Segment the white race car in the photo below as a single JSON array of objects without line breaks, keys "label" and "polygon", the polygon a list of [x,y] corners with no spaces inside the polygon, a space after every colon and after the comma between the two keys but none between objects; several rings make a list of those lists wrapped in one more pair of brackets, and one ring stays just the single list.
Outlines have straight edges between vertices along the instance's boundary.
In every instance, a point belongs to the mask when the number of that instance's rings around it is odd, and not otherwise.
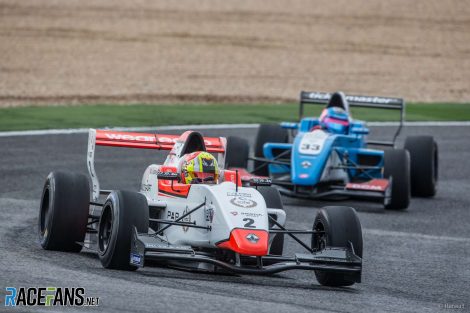
[{"label": "white race car", "polygon": [[[51,172],[47,178],[43,191],[39,219],[39,238],[43,249],[80,252],[83,247],[96,251],[103,266],[111,269],[134,270],[150,263],[211,272],[228,272],[242,274],[270,274],[293,269],[314,270],[319,284],[333,286],[347,286],[361,281],[362,259],[362,238],[361,225],[354,209],[347,207],[325,207],[320,210],[313,221],[313,228],[308,230],[286,230],[285,225],[286,217],[278,190],[270,186],[270,179],[252,176],[251,187],[243,187],[238,172],[224,169],[226,162],[226,151],[231,151],[231,142],[222,137],[204,137],[198,132],[188,131],[179,136],[90,129],[87,159],[88,169],[92,184],[90,201],[89,179],[86,175],[67,172]],[[101,189],[94,167],[95,149],[96,145],[104,146],[166,150],[170,151],[163,165],[151,164],[143,175],[140,192]],[[218,176],[216,180],[188,184],[181,181],[181,159],[197,150],[217,154]],[[284,235],[290,236],[304,248],[305,252],[287,256],[283,255]],[[311,234],[311,242],[305,244],[295,234]]]}]

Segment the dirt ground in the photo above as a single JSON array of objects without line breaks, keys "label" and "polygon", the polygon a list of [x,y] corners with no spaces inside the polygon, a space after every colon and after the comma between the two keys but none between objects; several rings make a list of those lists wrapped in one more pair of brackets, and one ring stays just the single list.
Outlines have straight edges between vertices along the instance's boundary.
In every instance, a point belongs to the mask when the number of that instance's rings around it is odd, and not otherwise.
[{"label": "dirt ground", "polygon": [[297,99],[300,90],[334,91],[339,90],[357,94],[401,96],[410,101],[470,101],[470,2],[462,0],[345,0],[341,1],[305,0],[271,0],[267,1],[237,0],[166,1],[162,0],[138,1],[110,0],[106,1],[62,0],[0,0],[0,106],[35,104],[75,103],[244,102],[279,102]]}]

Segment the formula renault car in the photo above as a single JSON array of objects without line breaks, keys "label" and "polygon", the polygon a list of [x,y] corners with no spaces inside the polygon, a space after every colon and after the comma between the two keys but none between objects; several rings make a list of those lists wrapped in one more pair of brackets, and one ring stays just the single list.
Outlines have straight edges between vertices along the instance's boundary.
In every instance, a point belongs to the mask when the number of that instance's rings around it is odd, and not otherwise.
[{"label": "formula renault car", "polygon": [[[278,190],[270,186],[270,179],[251,178],[251,187],[243,187],[239,172],[223,169],[227,151],[226,137],[213,138],[204,137],[198,132],[188,131],[179,136],[90,129],[87,162],[93,190],[90,195],[89,180],[86,175],[67,172],[51,172],[44,185],[39,217],[39,239],[43,249],[78,252],[84,247],[97,253],[104,268],[124,270],[134,270],[145,265],[162,265],[199,271],[265,275],[293,269],[313,270],[320,284],[331,286],[347,286],[361,281],[362,259],[362,235],[360,222],[353,208],[339,206],[322,208],[314,218],[312,230],[289,230],[285,228],[286,217]],[[95,146],[120,147],[165,150],[170,151],[163,165],[151,164],[144,172],[140,192],[101,189],[94,166]],[[284,239],[286,234],[301,245],[306,252],[289,256],[283,255]],[[199,176],[192,178],[192,183],[185,183],[189,168],[211,169],[213,176]],[[187,162],[189,156],[202,154],[204,158],[183,168],[182,161]],[[312,238],[308,243],[301,241],[296,234],[306,234]],[[217,159],[212,155],[206,156],[211,153],[217,154]]]},{"label": "formula renault car", "polygon": [[[410,196],[433,197],[436,192],[438,176],[438,147],[432,136],[419,136],[407,137],[403,149],[396,148],[396,140],[403,125],[405,110],[404,99],[362,96],[346,96],[341,92],[333,93],[301,92],[299,123],[282,123],[278,125],[261,125],[258,130],[254,150],[254,157],[249,157],[248,141],[240,138],[228,138],[232,151],[239,151],[238,155],[229,160],[227,167],[233,169],[239,168],[246,185],[252,175],[271,177],[273,184],[277,185],[281,193],[290,196],[315,199],[341,200],[351,198],[382,202],[386,209],[403,210],[409,206]],[[376,141],[366,140],[369,132],[365,122],[353,119],[350,112],[350,107],[357,107],[387,109],[400,111],[400,122],[392,141]],[[326,105],[320,117],[303,117],[304,104],[321,104]],[[254,161],[254,170],[250,173],[246,171],[248,159]],[[369,146],[383,146],[387,149],[373,149]]]}]

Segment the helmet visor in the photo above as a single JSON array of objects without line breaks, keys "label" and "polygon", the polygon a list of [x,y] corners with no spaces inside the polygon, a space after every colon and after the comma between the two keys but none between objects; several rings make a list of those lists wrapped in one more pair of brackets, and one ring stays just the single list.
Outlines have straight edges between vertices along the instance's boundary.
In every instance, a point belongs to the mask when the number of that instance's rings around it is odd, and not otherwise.
[{"label": "helmet visor", "polygon": [[217,182],[218,176],[215,172],[210,173],[194,172],[194,174],[195,178],[196,178],[202,182],[209,182],[207,183],[213,182]]}]

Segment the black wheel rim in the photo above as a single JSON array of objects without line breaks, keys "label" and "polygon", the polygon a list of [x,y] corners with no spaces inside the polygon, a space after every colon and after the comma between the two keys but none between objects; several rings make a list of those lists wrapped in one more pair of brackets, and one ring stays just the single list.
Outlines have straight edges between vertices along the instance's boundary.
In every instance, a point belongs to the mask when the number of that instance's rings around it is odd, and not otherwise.
[{"label": "black wheel rim", "polygon": [[107,249],[111,240],[113,224],[113,218],[112,209],[110,206],[106,206],[101,217],[99,228],[98,241],[100,252],[104,253]]},{"label": "black wheel rim", "polygon": [[321,221],[317,221],[314,225],[314,226],[313,230],[317,232],[312,235],[312,250],[316,252],[324,250],[326,246],[327,242],[327,237],[325,231],[324,225]]},{"label": "black wheel rim", "polygon": [[42,238],[46,237],[48,232],[47,230],[49,222],[50,202],[50,191],[48,186],[47,186],[44,191],[43,197],[42,199],[40,212],[39,223],[39,231],[41,238]]}]

